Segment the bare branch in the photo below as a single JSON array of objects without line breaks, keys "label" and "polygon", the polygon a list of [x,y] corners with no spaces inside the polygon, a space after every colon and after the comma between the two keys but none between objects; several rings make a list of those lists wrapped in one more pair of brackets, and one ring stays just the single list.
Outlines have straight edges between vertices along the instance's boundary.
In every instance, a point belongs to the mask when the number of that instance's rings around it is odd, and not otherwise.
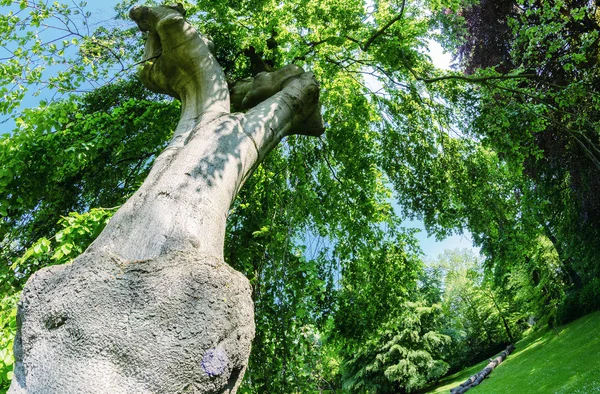
[{"label": "bare branch", "polygon": [[292,63],[297,61],[300,60],[304,60],[306,56],[313,52],[317,46],[318,46],[327,42],[329,38],[327,38],[319,41],[311,42],[308,43],[309,48],[306,52],[299,56],[296,56],[292,61]]},{"label": "bare branch", "polygon": [[[343,184],[343,183],[338,177],[336,173],[327,156],[327,153],[326,153],[322,155],[333,177],[338,183]],[[322,146],[326,145],[325,144],[323,140],[322,136],[319,136],[319,140]]]}]

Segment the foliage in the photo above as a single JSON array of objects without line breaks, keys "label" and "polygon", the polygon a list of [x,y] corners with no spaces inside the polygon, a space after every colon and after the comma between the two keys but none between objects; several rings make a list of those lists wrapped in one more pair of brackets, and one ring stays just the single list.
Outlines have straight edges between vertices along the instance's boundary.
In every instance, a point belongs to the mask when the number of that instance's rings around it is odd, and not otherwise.
[{"label": "foliage", "polygon": [[[60,230],[59,219],[73,212],[83,212],[98,206],[110,207],[122,204],[138,187],[150,168],[153,159],[166,143],[171,129],[163,126],[177,117],[177,104],[161,101],[140,87],[138,82],[132,80],[109,85],[90,94],[29,109],[16,119],[18,127],[13,133],[4,135],[0,141],[0,159],[2,163],[0,187],[0,214],[2,218],[0,222],[0,267],[4,270],[13,265],[17,257],[36,245],[38,249],[47,247],[49,238]],[[20,287],[34,268],[21,265],[20,272],[29,274],[19,276],[14,286]]]},{"label": "foliage", "polygon": [[[597,200],[600,134],[597,127],[599,110],[597,97],[598,73],[595,66],[599,50],[597,6],[590,2],[578,1],[569,2],[511,1],[498,2],[482,1],[475,5],[468,5],[463,11],[467,34],[459,52],[461,63],[479,77],[480,99],[477,112],[468,129],[486,146],[502,154],[502,159],[517,170],[516,175],[521,178],[513,192],[519,199],[518,221],[531,223],[528,238],[536,240],[541,234],[551,241],[560,259],[560,268],[575,292],[599,274],[597,262],[600,254],[597,242],[600,212]],[[517,78],[503,78],[506,73],[524,76]],[[506,264],[506,259],[499,259],[494,264]],[[490,45],[490,40],[496,40],[498,45]],[[484,23],[484,18],[492,20],[490,24]],[[509,247],[499,244],[496,249]]]},{"label": "foliage", "polygon": [[410,392],[438,379],[447,371],[447,364],[441,359],[450,341],[450,337],[439,333],[442,308],[437,304],[431,305],[421,301],[409,301],[417,291],[416,280],[422,269],[422,264],[418,257],[420,252],[411,232],[402,232],[379,247],[367,246],[358,250],[349,262],[343,265],[341,287],[337,296],[339,304],[334,317],[335,329],[332,338],[340,349],[342,386],[351,392]]},{"label": "foliage", "polygon": [[112,216],[116,208],[111,209],[93,208],[87,212],[80,214],[72,211],[68,216],[62,218],[58,223],[62,228],[50,239],[43,237],[39,239],[18,258],[11,267],[19,275],[28,276],[33,272],[40,268],[51,265],[68,263],[84,251],[101,232]]},{"label": "foliage", "polygon": [[39,0],[1,0],[0,5],[3,9],[0,18],[0,38],[2,62],[0,69],[0,114],[12,113],[15,108],[19,108],[21,101],[28,95],[39,96],[45,89],[60,94],[76,92],[84,85],[98,87],[104,83],[114,80],[116,72],[125,76],[129,70],[124,64],[128,54],[138,55],[131,43],[132,29],[110,28],[107,22],[94,30],[94,24],[91,20],[92,14],[86,8],[87,4],[83,2],[62,3]]},{"label": "foliage", "polygon": [[521,317],[514,307],[514,300],[506,298],[500,289],[494,288],[493,283],[485,277],[480,261],[470,250],[448,250],[434,261],[427,264],[439,275],[440,287],[442,291],[442,304],[444,320],[442,332],[452,337],[452,343],[446,354],[446,358],[452,369],[456,370],[493,355],[510,343],[514,343],[515,337],[520,331],[516,324]]},{"label": "foliage", "polygon": [[337,333],[344,342],[344,352],[352,355],[355,346],[358,346],[384,324],[402,314],[406,303],[412,293],[416,292],[415,283],[416,277],[421,268],[421,263],[418,257],[418,250],[410,233],[406,234],[400,233],[396,239],[384,243],[379,247],[368,246],[359,251],[345,264],[338,294],[338,306],[335,320]]},{"label": "foliage", "polygon": [[512,293],[512,304],[519,311],[520,319],[524,321],[528,320],[533,321],[542,326],[546,324],[554,324],[556,320],[562,321],[557,315],[557,309],[565,296],[565,282],[569,279],[561,274],[560,259],[551,242],[546,237],[540,237],[534,244],[534,248],[520,264],[515,264],[508,275],[506,282],[506,289]]},{"label": "foliage", "polygon": [[7,390],[11,380],[14,360],[12,351],[13,343],[13,339],[16,332],[16,304],[21,293],[15,293],[13,294],[5,294],[0,301],[0,390]]},{"label": "foliage", "polygon": [[[453,73],[442,76],[416,76],[446,102],[446,110],[437,110],[442,116],[460,107],[459,116],[448,117],[448,129],[458,125],[460,129],[452,144],[447,144],[440,135],[430,134],[412,148],[403,134],[395,138],[406,148],[395,151],[399,160],[386,162],[390,176],[405,208],[424,220],[427,228],[442,236],[454,230],[469,230],[486,258],[486,266],[494,272],[494,286],[519,292],[505,295],[523,299],[524,286],[508,284],[520,276],[522,284],[529,282],[528,291],[536,292],[523,307],[531,312],[532,302],[538,319],[552,323],[553,318],[562,319],[555,311],[563,298],[570,304],[599,274],[598,230],[600,226],[597,201],[600,142],[598,123],[598,74],[596,66],[599,48],[597,4],[583,1],[461,1],[434,9],[433,17],[447,48],[455,52],[458,64],[468,75]],[[408,130],[420,122],[407,116],[404,125]],[[430,156],[425,160],[416,145]],[[574,310],[565,305],[562,311]]]},{"label": "foliage", "polygon": [[557,307],[555,322],[571,322],[579,317],[600,309],[600,278],[594,278],[581,289],[578,291],[569,291],[565,294],[563,302]]},{"label": "foliage", "polygon": [[403,305],[403,313],[376,330],[349,355],[344,367],[343,377],[344,381],[344,387],[352,392],[394,393],[411,392],[421,388],[443,376],[448,371],[448,364],[441,359],[451,340],[449,336],[437,332],[442,314],[440,305],[426,306],[420,303],[407,303]]},{"label": "foliage", "polygon": [[[189,20],[214,41],[217,58],[231,81],[251,75],[253,59],[244,55],[251,46],[276,68],[293,62],[315,73],[321,84],[321,97],[327,130],[321,139],[287,138],[253,173],[233,205],[228,222],[225,253],[227,262],[247,276],[252,282],[258,332],[242,392],[306,392],[341,389],[342,379],[349,391],[407,392],[439,378],[449,366],[459,368],[517,336],[532,316],[542,323],[565,320],[597,307],[600,221],[598,162],[598,14],[590,2],[541,1],[401,0],[349,1],[200,0],[186,3]],[[31,273],[44,265],[67,262],[90,243],[113,211],[97,208],[119,206],[139,187],[155,157],[165,146],[178,115],[179,105],[144,90],[136,79],[128,78],[140,56],[140,39],[130,25],[113,27],[107,22],[94,32],[84,5],[47,4],[43,1],[1,2],[7,11],[0,20],[0,43],[9,52],[0,70],[3,113],[16,109],[27,92],[67,93],[91,87],[91,92],[54,99],[14,115],[17,128],[0,139],[0,273],[3,295],[13,297]],[[428,231],[440,237],[469,230],[486,258],[482,268],[473,256],[449,253],[432,266],[423,268],[413,232],[400,228],[403,217],[422,219]],[[458,54],[457,61],[466,74],[436,70],[426,53],[428,40],[435,38]],[[123,19],[134,0],[123,1],[116,8]],[[391,207],[394,199],[401,205],[398,213]]]}]

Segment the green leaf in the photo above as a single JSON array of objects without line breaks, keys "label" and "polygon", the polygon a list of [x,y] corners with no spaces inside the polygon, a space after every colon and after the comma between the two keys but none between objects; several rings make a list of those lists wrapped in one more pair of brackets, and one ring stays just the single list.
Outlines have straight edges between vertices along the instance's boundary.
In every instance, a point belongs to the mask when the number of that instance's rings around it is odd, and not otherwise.
[{"label": "green leaf", "polygon": [[13,354],[12,356],[12,351],[4,356],[3,360],[2,360],[6,367],[7,366],[12,365],[14,361]]},{"label": "green leaf", "polygon": [[60,249],[64,256],[70,254],[73,248],[73,245],[71,244],[62,244],[60,247]]}]

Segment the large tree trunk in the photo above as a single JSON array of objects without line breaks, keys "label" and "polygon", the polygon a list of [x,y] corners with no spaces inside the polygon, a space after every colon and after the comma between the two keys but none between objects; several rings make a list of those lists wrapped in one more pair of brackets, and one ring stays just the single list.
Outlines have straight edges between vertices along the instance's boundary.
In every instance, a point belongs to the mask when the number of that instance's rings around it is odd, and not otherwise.
[{"label": "large tree trunk", "polygon": [[318,103],[318,86],[312,75],[292,65],[286,72],[259,76],[233,91],[257,105],[244,114],[229,114],[229,94],[224,75],[210,51],[211,43],[196,32],[185,20],[180,6],[135,7],[130,14],[141,29],[149,32],[141,80],[152,90],[168,94],[182,101],[182,115],[171,144],[158,158],[143,185],[120,209],[94,243],[71,264],[43,269],[32,276],[24,289],[18,311],[18,333],[15,342],[15,375],[9,393],[235,393],[244,374],[254,333],[253,306],[249,281],[223,261],[223,247],[226,218],[235,196],[255,167],[284,136],[293,133],[319,135],[323,132]]}]

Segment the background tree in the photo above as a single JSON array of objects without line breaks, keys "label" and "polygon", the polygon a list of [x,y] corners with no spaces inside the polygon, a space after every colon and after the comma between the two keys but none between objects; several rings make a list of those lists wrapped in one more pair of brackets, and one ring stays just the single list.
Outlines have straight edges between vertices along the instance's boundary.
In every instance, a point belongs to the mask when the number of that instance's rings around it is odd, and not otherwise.
[{"label": "background tree", "polygon": [[512,304],[513,298],[505,296],[501,289],[495,287],[493,282],[485,277],[481,263],[473,253],[467,250],[448,250],[435,261],[430,263],[441,275],[441,287],[443,291],[441,303],[444,313],[443,333],[450,335],[452,339],[452,345],[445,358],[453,369],[459,369],[463,366],[476,363],[487,355],[496,353],[517,340],[522,328],[517,326],[518,315],[517,310]]},{"label": "background tree", "polygon": [[[597,3],[581,1],[516,1],[494,2],[482,1],[476,4],[464,3],[461,12],[464,22],[464,40],[458,51],[458,59],[468,72],[475,72],[478,77],[467,79],[480,85],[481,99],[477,113],[470,127],[474,135],[486,146],[501,154],[502,159],[523,179],[513,192],[522,204],[519,215],[520,222],[529,222],[532,229],[552,242],[560,261],[559,266],[572,290],[560,310],[559,321],[565,321],[596,307],[594,302],[580,297],[582,286],[591,294],[596,293],[598,243],[593,241],[598,235],[598,203],[594,195],[598,189],[598,153],[599,139],[596,98],[597,93],[598,17]],[[507,78],[502,74],[522,75],[519,79]],[[579,310],[575,304],[589,305]],[[521,259],[531,258],[523,253]]]},{"label": "background tree", "polygon": [[381,248],[366,247],[353,257],[342,273],[341,289],[338,294],[338,309],[334,319],[335,329],[331,338],[340,349],[342,386],[351,392],[379,392],[383,393],[412,392],[438,379],[446,373],[449,365],[443,360],[451,338],[441,333],[442,308],[439,303],[429,303],[425,289],[417,287],[417,277],[422,277],[423,267],[419,257],[419,250],[410,233],[402,233],[384,244]]}]

